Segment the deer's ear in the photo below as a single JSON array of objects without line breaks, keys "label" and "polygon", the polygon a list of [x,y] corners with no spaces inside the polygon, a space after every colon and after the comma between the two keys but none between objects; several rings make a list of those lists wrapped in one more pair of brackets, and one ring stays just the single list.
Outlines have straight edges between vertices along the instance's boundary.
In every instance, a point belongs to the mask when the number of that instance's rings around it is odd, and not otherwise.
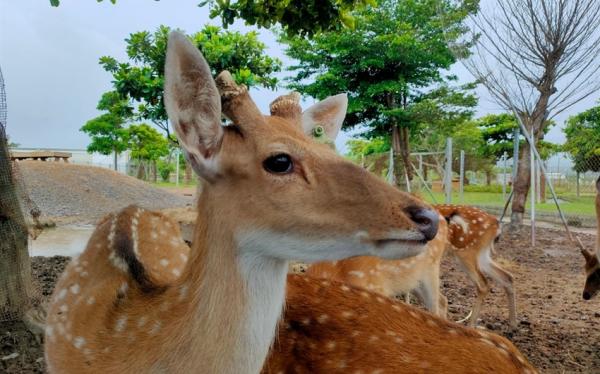
[{"label": "deer's ear", "polygon": [[331,96],[315,104],[302,113],[302,126],[306,135],[313,135],[313,132],[317,126],[321,126],[323,129],[325,134],[329,140],[334,141],[336,138],[340,130],[347,111],[348,103],[348,99],[346,94],[340,94],[333,96]]},{"label": "deer's ear", "polygon": [[167,113],[188,161],[198,175],[211,182],[218,173],[218,157],[223,135],[223,129],[221,125],[221,100],[209,67],[201,53],[189,40],[185,35],[174,31],[169,36],[165,68],[164,100]]},{"label": "deer's ear", "polygon": [[588,263],[592,262],[594,258],[594,254],[586,249],[581,249],[581,252],[585,259],[586,263]]}]

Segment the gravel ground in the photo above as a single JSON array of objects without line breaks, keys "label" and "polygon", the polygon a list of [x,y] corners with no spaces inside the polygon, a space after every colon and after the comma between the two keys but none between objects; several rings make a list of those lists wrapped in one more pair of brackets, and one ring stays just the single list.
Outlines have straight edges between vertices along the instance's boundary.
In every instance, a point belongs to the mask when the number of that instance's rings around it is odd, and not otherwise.
[{"label": "gravel ground", "polygon": [[18,164],[19,170],[30,198],[40,208],[43,218],[62,223],[92,223],[107,213],[118,210],[130,204],[136,204],[148,209],[159,209],[186,206],[192,202],[191,197],[179,196],[154,187],[149,184],[132,177],[126,176],[106,168],[69,164],[58,162],[25,161]]},{"label": "gravel ground", "polygon": [[[600,373],[600,298],[587,302],[580,299],[584,279],[581,255],[567,240],[563,232],[540,228],[538,232],[538,242],[535,248],[529,246],[529,230],[525,230],[516,236],[504,235],[496,247],[498,261],[514,275],[517,295],[519,327],[516,332],[509,331],[507,324],[507,309],[505,296],[502,290],[495,287],[487,298],[482,311],[480,325],[511,339],[542,373]],[[0,373],[43,373],[43,348],[20,322],[0,325],[0,358],[18,353],[17,357],[0,361]],[[449,319],[458,320],[467,315],[475,296],[473,285],[451,258],[445,258],[442,265],[442,277],[443,291],[449,300]],[[41,258],[35,256],[32,263],[34,277],[39,281],[42,295],[48,297],[59,275],[63,270],[68,258],[64,257]],[[585,245],[591,246],[595,240],[592,235],[580,234]]]}]

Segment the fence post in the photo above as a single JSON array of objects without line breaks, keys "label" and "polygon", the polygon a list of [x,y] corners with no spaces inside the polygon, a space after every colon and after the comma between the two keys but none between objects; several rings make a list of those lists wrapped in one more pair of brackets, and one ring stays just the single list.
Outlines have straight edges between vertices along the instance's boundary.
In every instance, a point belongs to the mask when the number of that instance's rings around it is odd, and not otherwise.
[{"label": "fence post", "polygon": [[[420,154],[418,155],[419,163],[419,168],[418,166],[419,175],[423,176],[423,158],[422,154]],[[422,183],[426,183],[426,181],[423,181],[423,178],[420,178],[419,184],[420,182],[420,188],[418,189],[422,189],[423,187]]]},{"label": "fence post", "polygon": [[445,173],[446,171],[445,180],[446,178],[445,184],[446,204],[451,204],[452,182],[452,138],[447,138],[446,149],[446,168]]},{"label": "fence post", "polygon": [[504,152],[502,157],[503,163],[503,172],[502,191],[502,200],[503,202],[506,201],[506,190],[507,178],[506,174],[507,166],[507,152]]},{"label": "fence post", "polygon": [[464,174],[465,162],[465,154],[464,150],[460,150],[460,168],[459,173],[460,171],[459,182],[459,197],[461,204],[464,203],[464,180],[465,172]]},{"label": "fence post", "polygon": [[535,245],[535,216],[536,210],[535,206],[536,200],[536,169],[534,149],[535,146],[532,141],[530,144],[530,185],[531,207],[531,239],[532,247],[536,246]]},{"label": "fence post", "polygon": [[179,149],[176,149],[176,186],[179,186]]}]

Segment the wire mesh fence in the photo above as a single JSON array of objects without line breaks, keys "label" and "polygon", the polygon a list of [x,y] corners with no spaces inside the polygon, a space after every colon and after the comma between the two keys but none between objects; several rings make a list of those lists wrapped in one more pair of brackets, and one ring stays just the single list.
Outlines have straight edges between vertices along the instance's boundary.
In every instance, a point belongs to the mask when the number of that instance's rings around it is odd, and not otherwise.
[{"label": "wire mesh fence", "polygon": [[[453,144],[449,140],[446,152],[422,152],[412,153],[410,157],[411,179],[405,176],[405,171],[397,157],[393,158],[388,154],[372,154],[364,157],[362,163],[365,168],[391,181],[389,170],[394,168],[396,172],[395,184],[402,188],[418,195],[432,203],[451,203],[478,206],[500,216],[511,195],[515,170],[513,159],[506,155],[496,161],[482,162],[481,156],[465,152],[460,149],[460,144]],[[538,165],[534,170],[535,185],[533,192],[535,199],[535,220],[555,224],[562,224],[557,205],[562,211],[570,227],[595,228],[597,224],[594,201],[597,191],[596,182],[600,174],[600,157],[592,157],[587,160],[580,160],[575,164],[568,153],[558,153],[544,161],[546,171],[545,175]],[[524,219],[529,220],[531,211],[531,201],[528,197]],[[549,187],[550,182],[554,188],[558,199],[554,200]],[[506,216],[510,216],[510,203]]]},{"label": "wire mesh fence", "polygon": [[27,196],[15,164],[11,163],[8,151],[8,139],[6,133],[7,114],[5,89],[2,74],[0,70],[0,322],[18,319],[35,304],[39,302],[40,290],[37,284],[33,284],[29,251],[29,234],[35,232],[29,229],[34,227],[40,212]]}]

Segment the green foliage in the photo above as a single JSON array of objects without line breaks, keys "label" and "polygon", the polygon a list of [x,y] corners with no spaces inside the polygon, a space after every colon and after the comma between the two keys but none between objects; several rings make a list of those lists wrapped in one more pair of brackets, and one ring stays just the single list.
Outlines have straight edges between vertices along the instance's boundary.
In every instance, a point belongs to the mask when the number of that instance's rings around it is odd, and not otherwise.
[{"label": "green foliage", "polygon": [[391,146],[389,138],[377,137],[369,140],[363,139],[351,139],[346,142],[348,149],[347,155],[350,159],[355,160],[360,160],[362,156],[367,156],[373,154],[381,153],[389,151]]},{"label": "green foliage", "polygon": [[80,130],[91,136],[91,141],[86,150],[91,153],[96,152],[104,155],[108,155],[114,152],[120,153],[128,148],[129,132],[122,126],[132,114],[132,110],[127,100],[122,98],[116,91],[111,91],[103,94],[96,108],[107,112],[87,122]]},{"label": "green foliage", "polygon": [[600,106],[596,106],[568,119],[567,124],[564,130],[567,140],[563,147],[564,150],[570,153],[575,165],[575,170],[579,172],[594,171],[600,171]]},{"label": "green foliage", "polygon": [[[112,74],[114,89],[120,96],[128,98],[132,103],[137,103],[136,114],[137,119],[150,121],[169,134],[167,119],[163,98],[164,67],[168,35],[171,29],[161,25],[153,34],[147,31],[133,33],[126,39],[128,62],[120,62],[112,57],[106,56],[100,57],[100,64],[108,72]],[[265,54],[265,45],[259,41],[257,33],[253,32],[245,34],[237,32],[224,31],[219,27],[207,25],[199,32],[190,36],[195,45],[201,50],[212,69],[214,76],[224,70],[229,70],[239,84],[243,83],[250,87],[255,86],[274,88],[278,82],[273,74],[281,70],[281,62]]]},{"label": "green foliage", "polygon": [[96,152],[105,155],[109,155],[114,152],[120,153],[127,149],[128,145],[128,131],[122,127],[123,123],[122,118],[110,113],[106,113],[90,120],[80,129],[91,137],[91,142],[87,147],[87,151],[90,153]]},{"label": "green foliage", "polygon": [[287,44],[286,54],[299,62],[290,69],[295,72],[288,87],[318,99],[342,92],[349,93],[349,108],[344,127],[364,126],[367,130],[364,136],[368,138],[389,137],[393,126],[407,127],[416,135],[421,125],[433,121],[439,124],[449,120],[454,124],[471,115],[477,99],[468,92],[471,87],[452,87],[451,83],[456,77],[442,75],[442,70],[447,69],[456,61],[455,56],[449,48],[447,43],[452,43],[465,50],[470,46],[457,41],[467,31],[463,23],[468,14],[476,10],[478,1],[450,2],[443,0],[382,0],[378,7],[371,7],[355,12],[356,26],[354,30],[344,29],[339,31],[316,34],[313,39],[281,35],[281,40]]},{"label": "green foliage", "polygon": [[158,171],[163,182],[168,182],[170,174],[175,171],[176,168],[175,165],[166,161],[161,159],[162,160],[158,160],[157,165]]},{"label": "green foliage", "polygon": [[[481,129],[484,141],[483,147],[481,150],[482,157],[493,158],[496,160],[500,160],[505,151],[509,157],[512,157],[514,144],[514,130],[519,127],[518,123],[514,115],[506,113],[501,114],[493,114],[487,115],[476,120],[475,124]],[[561,149],[558,145],[543,140],[539,140],[537,146],[538,150],[543,160],[546,160]],[[552,121],[548,121],[543,130],[545,134],[556,124]],[[523,145],[526,140],[520,136],[520,144]]]},{"label": "green foliage", "polygon": [[353,27],[355,20],[351,13],[353,9],[368,5],[376,5],[376,0],[286,0],[282,1],[268,0],[239,0],[235,1],[208,0],[201,2],[200,7],[209,4],[211,18],[220,17],[223,21],[223,26],[231,25],[238,17],[245,20],[247,24],[268,28],[277,23],[281,25],[288,35],[297,35],[304,36],[323,31],[339,30],[342,25]]},{"label": "green foliage", "polygon": [[146,124],[143,123],[138,125],[132,125],[128,128],[129,138],[129,147],[131,150],[131,157],[137,159],[154,161],[169,154],[169,147],[168,140],[157,131],[157,130]]},{"label": "green foliage", "polygon": [[[244,19],[247,24],[268,28],[279,23],[289,35],[311,35],[317,32],[335,30],[340,29],[342,25],[353,27],[355,21],[350,11],[368,4],[375,5],[377,0],[239,0],[235,1],[227,0],[203,0],[197,5],[201,7],[209,6],[211,18],[220,17],[225,28],[233,23],[238,18]],[[50,4],[55,7],[60,4],[60,0],[50,0]],[[117,0],[110,0],[114,5]],[[104,0],[96,0],[101,3]]]}]

